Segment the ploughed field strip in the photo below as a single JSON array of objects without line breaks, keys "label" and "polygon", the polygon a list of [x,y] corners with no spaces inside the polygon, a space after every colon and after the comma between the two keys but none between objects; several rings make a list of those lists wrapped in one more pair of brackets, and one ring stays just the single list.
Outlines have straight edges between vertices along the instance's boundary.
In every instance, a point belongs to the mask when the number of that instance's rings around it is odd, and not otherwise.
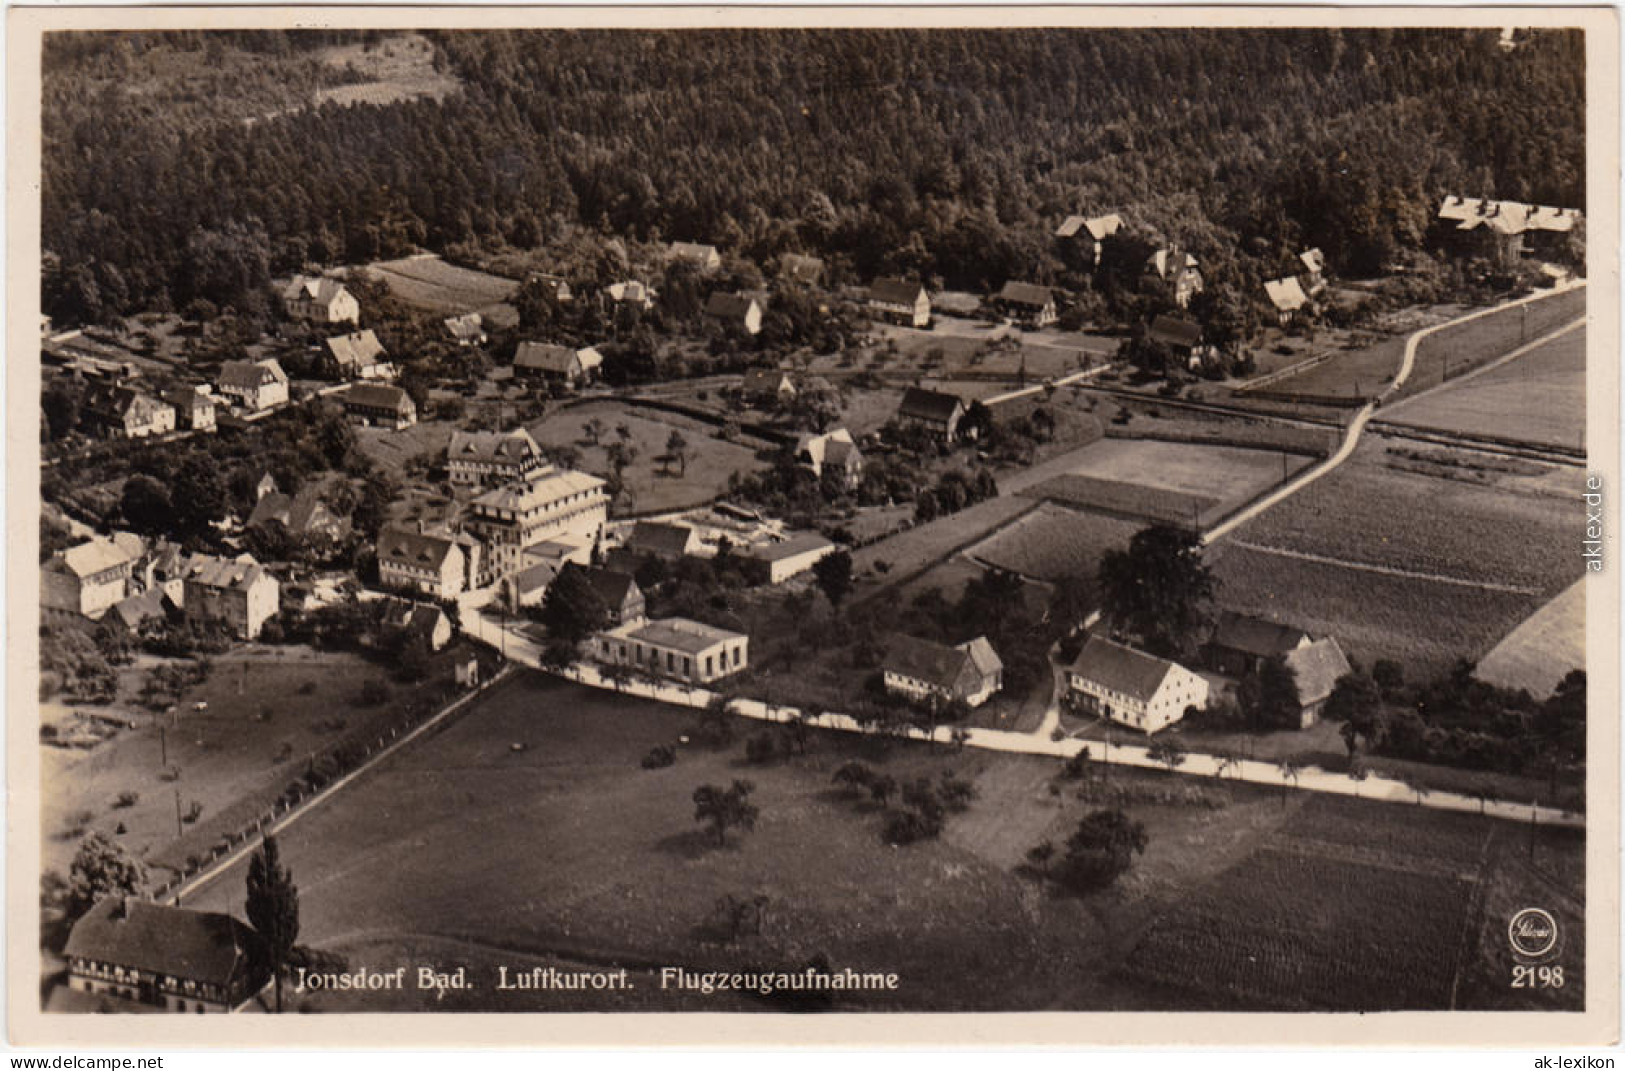
[{"label": "ploughed field strip", "polygon": [[1042,581],[1057,581],[1069,576],[1091,576],[1105,551],[1124,548],[1144,523],[1076,509],[1047,500],[964,552],[974,561]]},{"label": "ploughed field strip", "polygon": [[1270,842],[1198,888],[1155,922],[1128,956],[1123,972],[1128,979],[1182,992],[1203,1008],[1297,1011],[1363,1011],[1448,1009],[1472,939],[1487,830],[1452,821],[1412,823],[1405,809],[1368,804],[1371,826],[1357,826],[1332,810],[1349,804],[1312,799]]},{"label": "ploughed field strip", "polygon": [[1075,474],[1069,474],[1050,478],[1021,492],[1025,497],[1051,501],[1071,507],[1087,509],[1121,518],[1192,527],[1200,525],[1209,514],[1223,503],[1218,499],[1165,488],[1105,479]]},{"label": "ploughed field strip", "polygon": [[481,308],[511,297],[518,289],[518,282],[459,267],[431,257],[417,257],[377,263],[367,269],[382,279],[397,298],[408,303],[431,309],[463,312]]},{"label": "ploughed field strip", "polygon": [[1260,545],[1238,540],[1235,545],[1258,553],[1271,554],[1329,565],[1403,578],[1446,584],[1452,584],[1520,595],[1540,595],[1537,589],[1496,583],[1488,581],[1461,578],[1335,558],[1277,547]]}]

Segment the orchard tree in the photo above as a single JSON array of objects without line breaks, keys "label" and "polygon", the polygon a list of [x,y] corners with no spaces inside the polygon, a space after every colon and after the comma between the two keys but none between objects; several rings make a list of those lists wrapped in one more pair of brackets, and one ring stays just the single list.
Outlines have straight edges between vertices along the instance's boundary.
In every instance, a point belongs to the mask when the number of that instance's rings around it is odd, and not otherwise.
[{"label": "orchard tree", "polygon": [[728,830],[735,827],[748,831],[754,829],[760,810],[748,800],[755,787],[750,781],[736,779],[727,790],[713,785],[705,785],[696,789],[692,797],[695,804],[695,821],[706,824],[717,840],[719,847],[725,845]]},{"label": "orchard tree", "polygon": [[121,846],[109,840],[101,833],[91,832],[82,840],[70,867],[66,900],[67,918],[70,922],[79,918],[99,901],[108,896],[128,896],[140,894],[148,878],[144,866]]},{"label": "orchard tree", "polygon": [[1145,853],[1149,840],[1143,824],[1133,820],[1121,810],[1098,810],[1085,818],[1069,839],[1058,872],[1059,881],[1076,892],[1088,892],[1107,887],[1117,881],[1133,864],[1134,856]]},{"label": "orchard tree", "polygon": [[852,573],[852,557],[849,551],[839,550],[820,559],[815,563],[813,571],[817,585],[834,608],[838,609],[842,601],[850,592],[853,586]]}]

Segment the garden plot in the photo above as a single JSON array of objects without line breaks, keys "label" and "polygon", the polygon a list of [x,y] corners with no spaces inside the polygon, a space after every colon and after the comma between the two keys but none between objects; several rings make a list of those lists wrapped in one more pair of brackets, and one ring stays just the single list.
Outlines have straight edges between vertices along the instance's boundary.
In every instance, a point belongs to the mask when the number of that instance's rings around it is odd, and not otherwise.
[{"label": "garden plot", "polygon": [[1070,508],[1051,502],[1046,502],[966,551],[968,557],[994,567],[1010,570],[1029,578],[1052,582],[1068,577],[1093,578],[1105,551],[1125,548],[1132,536],[1144,526],[1140,521],[1116,518]]},{"label": "garden plot", "polygon": [[387,283],[392,294],[404,303],[436,312],[460,314],[476,310],[496,323],[517,322],[511,306],[503,304],[517,292],[519,284],[515,281],[450,264],[436,256],[420,255],[372,264],[363,270]]}]

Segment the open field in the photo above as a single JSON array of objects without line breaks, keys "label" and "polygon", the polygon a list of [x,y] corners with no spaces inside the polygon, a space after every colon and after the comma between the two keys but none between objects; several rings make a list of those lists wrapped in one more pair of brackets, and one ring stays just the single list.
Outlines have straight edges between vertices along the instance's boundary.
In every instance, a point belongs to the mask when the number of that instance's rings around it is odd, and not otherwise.
[{"label": "open field", "polygon": [[1588,290],[1581,286],[1511,308],[1507,308],[1462,324],[1444,328],[1424,339],[1418,346],[1412,373],[1400,392],[1401,396],[1412,396],[1439,386],[1450,377],[1459,376],[1473,368],[1486,364],[1584,315]]},{"label": "open field", "polygon": [[[1268,392],[1351,398],[1368,398],[1378,395],[1398,372],[1404,354],[1405,338],[1399,337],[1384,340],[1362,348],[1337,352],[1329,360],[1297,374],[1277,381],[1264,389]],[[1245,404],[1251,394],[1236,394],[1233,400]]]},{"label": "open field", "polygon": [[1481,679],[1504,687],[1524,688],[1537,697],[1548,696],[1570,669],[1585,667],[1585,582],[1582,578],[1552,599],[1516,627],[1479,662],[1477,674]]},{"label": "open field", "polygon": [[[1055,763],[1027,756],[968,753],[817,733],[809,755],[769,766],[743,766],[738,743],[724,752],[682,747],[676,766],[651,772],[636,768],[646,750],[689,730],[694,714],[528,675],[500,687],[454,724],[381,764],[279,838],[301,892],[301,939],[375,969],[426,962],[446,971],[465,964],[478,989],[459,993],[292,995],[293,1004],[315,1010],[782,1010],[774,1001],[736,996],[696,1003],[692,995],[660,990],[651,969],[795,968],[820,953],[836,968],[896,970],[898,991],[844,994],[833,1010],[1112,1009],[1188,1007],[1191,995],[1141,976],[1153,952],[1197,914],[1235,945],[1191,966],[1193,971],[1236,963],[1203,997],[1237,1008],[1318,1005],[1447,1007],[1438,977],[1494,941],[1505,920],[1479,919],[1463,890],[1508,879],[1478,867],[1487,839],[1518,835],[1517,828],[1481,818],[1116,769],[1108,782],[1063,783],[1052,791]],[[1106,799],[1121,801],[1147,828],[1151,847],[1114,891],[1082,900],[1060,896],[1020,870],[1026,848],[1046,838],[1057,842]],[[856,757],[903,781],[952,769],[974,781],[980,798],[936,840],[898,849],[881,843],[879,811],[830,785],[832,770]],[[1330,958],[1350,943],[1368,946],[1396,987],[1281,994],[1282,974],[1261,977],[1246,961],[1247,948],[1272,948],[1268,921],[1288,919],[1310,955]],[[754,833],[732,833],[720,849],[691,821],[693,787],[750,777],[762,813]],[[493,990],[496,967],[629,968],[636,989],[618,994]],[[718,899],[727,894],[768,898],[762,933],[724,941],[706,927]],[[237,907],[246,870],[241,863],[188,899],[198,908]],[[1546,836],[1538,858],[1560,888],[1571,885],[1577,840]],[[1311,972],[1347,981],[1345,970],[1315,958]],[[1394,897],[1414,922],[1384,913]],[[1424,921],[1437,932],[1411,940]],[[1415,857],[1414,876],[1397,872]]]},{"label": "open field", "polygon": [[900,578],[906,580],[1024,512],[1035,508],[1035,502],[1013,495],[1003,494],[946,517],[914,527],[853,552],[853,572],[858,581],[857,594],[865,595]]},{"label": "open field", "polygon": [[1499,367],[1462,378],[1416,398],[1385,408],[1382,420],[1419,427],[1549,445],[1572,447],[1584,446],[1586,393],[1585,329],[1577,329]]},{"label": "open field", "polygon": [[356,428],[357,445],[367,457],[397,480],[404,480],[407,463],[426,456],[438,462],[443,460],[445,451],[455,427],[454,423],[441,421],[424,421],[400,431],[381,428]]},{"label": "open field", "polygon": [[505,302],[517,292],[519,284],[515,281],[453,265],[430,254],[368,264],[363,270],[386,283],[394,296],[407,304],[439,313],[456,314],[477,311],[497,325],[510,326],[517,321],[517,313]]},{"label": "open field", "polygon": [[[631,433],[631,444],[638,454],[623,475],[632,500],[618,502],[618,508],[643,514],[686,508],[711,501],[725,492],[730,474],[760,467],[751,448],[716,438],[716,429],[691,418],[629,407],[615,401],[594,402],[560,409],[527,428],[543,446],[574,448],[582,455],[579,467],[603,478],[613,474],[607,458],[607,446],[620,440],[616,429],[624,424]],[[689,459],[685,476],[681,465],[662,463],[672,431],[680,431],[694,455]],[[594,418],[603,422],[604,430],[600,445],[593,445],[583,427]]]},{"label": "open field", "polygon": [[[1517,827],[1448,814],[1410,815],[1400,805],[1309,799],[1270,844],[1196,890],[1156,923],[1127,959],[1126,978],[1182,993],[1199,1008],[1368,1011],[1421,1008],[1531,1007],[1582,1007],[1579,993],[1519,997],[1504,1004],[1511,964],[1495,978],[1485,965],[1505,959],[1506,892],[1528,888],[1527,876],[1498,862],[1518,836]],[[1570,860],[1581,856],[1581,838],[1554,838],[1549,851]],[[1315,909],[1302,909],[1304,897],[1313,898]],[[1571,959],[1568,971],[1584,976]]]},{"label": "open field", "polygon": [[[268,805],[303,768],[311,754],[324,751],[346,735],[400,717],[403,703],[434,685],[407,686],[389,682],[389,702],[365,707],[355,700],[366,679],[388,680],[386,672],[352,655],[316,652],[306,648],[250,648],[215,660],[210,678],[184,695],[173,715],[158,716],[133,707],[119,714],[137,724],[87,751],[41,747],[42,784],[49,786],[41,801],[43,869],[66,873],[79,838],[62,835],[87,811],[92,817],[85,827],[106,833],[150,864],[180,864],[189,853],[208,850],[232,815],[242,822],[250,800]],[[185,838],[177,844],[177,800],[188,809],[194,800],[203,807],[197,823],[184,825]],[[113,807],[114,800],[127,791],[138,797],[129,807]],[[163,772],[165,760],[179,775],[171,779]],[[204,712],[193,709],[198,701],[209,704]],[[127,832],[114,833],[121,822]]]},{"label": "open field", "polygon": [[1125,548],[1132,536],[1145,525],[1142,521],[1120,519],[1045,501],[1039,507],[964,552],[970,557],[993,566],[1014,571],[1026,577],[1047,581],[1055,581],[1071,576],[1093,578],[1101,557],[1108,550]]},{"label": "open field", "polygon": [[461,84],[454,76],[434,69],[434,46],[420,34],[409,33],[390,37],[376,43],[333,46],[321,52],[321,58],[329,67],[352,72],[368,80],[317,91],[317,104],[332,102],[344,105],[360,103],[379,105],[424,98],[440,100],[457,91]]}]

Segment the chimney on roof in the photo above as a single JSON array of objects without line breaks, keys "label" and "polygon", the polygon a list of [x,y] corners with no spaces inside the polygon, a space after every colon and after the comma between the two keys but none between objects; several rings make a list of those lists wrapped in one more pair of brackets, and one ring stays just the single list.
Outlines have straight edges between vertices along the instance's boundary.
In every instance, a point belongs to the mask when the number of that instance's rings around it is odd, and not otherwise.
[{"label": "chimney on roof", "polygon": [[113,921],[125,921],[131,916],[131,905],[134,897],[130,895],[123,895],[117,902],[110,916]]}]

